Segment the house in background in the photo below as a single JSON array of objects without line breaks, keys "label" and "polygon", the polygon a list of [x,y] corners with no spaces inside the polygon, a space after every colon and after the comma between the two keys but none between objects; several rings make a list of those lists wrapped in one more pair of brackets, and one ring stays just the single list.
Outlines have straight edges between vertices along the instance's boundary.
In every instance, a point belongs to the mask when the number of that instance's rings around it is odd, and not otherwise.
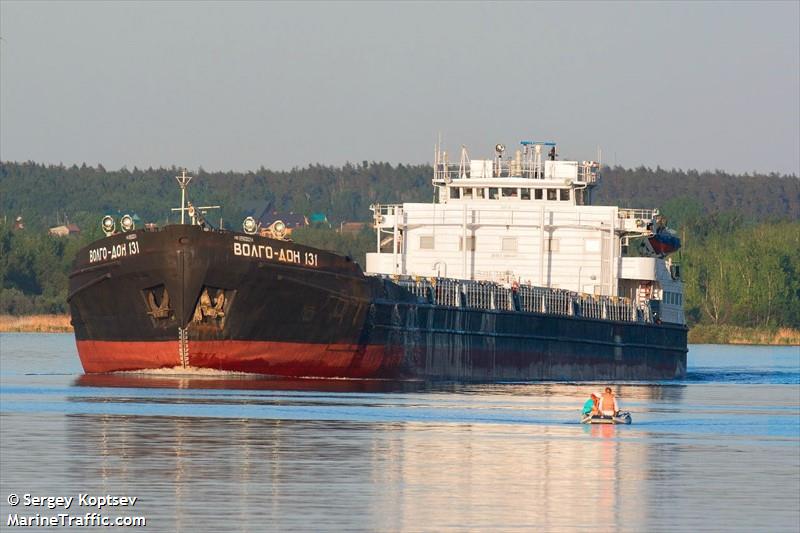
[{"label": "house in background", "polygon": [[292,212],[294,211],[285,212],[274,210],[273,211],[265,212],[257,219],[257,222],[261,228],[268,228],[270,225],[279,220],[285,224],[286,228],[286,236],[290,235],[294,229],[305,227],[309,225],[309,221],[304,215]]},{"label": "house in background", "polygon": [[363,222],[343,222],[340,224],[339,233],[343,234],[354,235],[359,234],[366,226],[367,228],[367,223]]},{"label": "house in background", "polygon": [[71,235],[75,235],[80,233],[79,227],[73,223],[61,225],[49,228],[48,233],[50,236],[59,237],[65,237]]},{"label": "house in background", "polygon": [[255,218],[260,228],[267,228],[275,222],[279,220],[285,224],[286,228],[286,235],[290,235],[293,230],[299,228],[309,226],[309,221],[304,215],[290,211],[280,211],[273,208],[273,203],[269,201],[266,205],[262,204],[260,209],[251,209],[249,214]]},{"label": "house in background", "polygon": [[309,224],[314,226],[318,226],[323,225],[329,227],[331,226],[328,220],[326,215],[323,213],[312,213],[309,217]]}]

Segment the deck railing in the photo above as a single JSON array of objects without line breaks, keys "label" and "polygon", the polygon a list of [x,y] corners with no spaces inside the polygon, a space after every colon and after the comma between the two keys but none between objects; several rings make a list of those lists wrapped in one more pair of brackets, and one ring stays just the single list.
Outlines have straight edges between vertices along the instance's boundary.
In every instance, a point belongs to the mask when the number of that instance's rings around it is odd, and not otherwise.
[{"label": "deck railing", "polygon": [[391,281],[407,290],[418,298],[418,302],[453,307],[493,310],[503,310],[580,317],[613,321],[653,323],[653,317],[647,305],[639,305],[627,298],[590,295],[563,290],[522,285],[506,285],[490,282],[462,280],[446,278],[428,278],[405,276],[377,275]]},{"label": "deck railing", "polygon": [[658,210],[650,209],[630,209],[622,208],[618,210],[618,217],[621,219],[629,219],[640,220],[648,224],[658,213]]}]

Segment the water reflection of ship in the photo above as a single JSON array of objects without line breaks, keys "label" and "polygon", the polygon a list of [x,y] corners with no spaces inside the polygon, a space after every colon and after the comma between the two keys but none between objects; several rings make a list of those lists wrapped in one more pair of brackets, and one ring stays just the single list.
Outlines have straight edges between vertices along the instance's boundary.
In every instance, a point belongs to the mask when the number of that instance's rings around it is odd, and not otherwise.
[{"label": "water reflection of ship", "polygon": [[[475,384],[455,382],[435,382],[420,380],[323,379],[296,379],[240,374],[205,375],[150,373],[124,373],[86,374],[78,376],[73,384],[80,387],[98,387],[164,389],[225,389],[230,390],[299,391],[351,393],[449,392],[506,396],[544,397],[583,394],[587,395],[598,386],[593,384],[548,382],[510,383],[483,383]],[[660,384],[630,383],[615,387],[616,394],[622,401],[681,400],[686,386],[679,383]],[[576,405],[583,402],[576,398]]]},{"label": "water reflection of ship", "polygon": [[[586,523],[611,525],[614,530],[620,523],[641,524],[636,509],[618,509],[625,496],[643,493],[645,481],[623,475],[623,464],[638,471],[647,457],[617,438],[574,440],[564,428],[548,427],[531,440],[528,428],[483,426],[432,427],[416,423],[385,424],[380,427],[344,422],[78,415],[67,417],[71,449],[67,467],[78,466],[85,469],[84,475],[101,477],[106,487],[126,487],[143,498],[140,512],[151,515],[151,523],[166,530],[226,530],[226,523],[238,522],[246,531],[267,523],[281,531],[328,523],[334,529],[357,525],[369,530],[436,529],[459,523],[470,524],[479,529],[510,525],[554,530],[574,523],[578,508]],[[98,461],[68,464],[97,453]]]},{"label": "water reflection of ship", "polygon": [[[153,519],[160,529],[225,530],[234,519],[246,530],[269,524],[277,529],[295,529],[323,523],[335,528],[353,527],[355,515],[359,525],[367,529],[398,530],[442,529],[449,524],[469,524],[478,529],[493,529],[501,525],[548,530],[572,527],[581,520],[614,528],[646,529],[646,505],[629,505],[647,498],[650,452],[637,428],[591,427],[563,424],[550,425],[471,423],[333,421],[163,416],[93,415],[67,415],[68,451],[66,468],[103,481],[103,486],[139,491],[147,504],[141,512],[158,514]],[[620,396],[631,403],[650,396],[679,398],[684,387],[620,386]],[[509,385],[521,394],[537,389],[557,403],[583,386],[573,384]],[[142,379],[130,376],[107,376],[104,383],[87,376],[77,384],[91,387],[119,379],[111,386],[128,387]],[[205,379],[184,379],[187,388],[212,388]],[[162,399],[175,404],[177,414],[188,398],[174,397]],[[270,380],[270,388],[295,387],[298,383]],[[153,387],[169,387],[166,380],[181,378],[158,378],[150,381]],[[267,382],[250,385],[268,388]]]}]

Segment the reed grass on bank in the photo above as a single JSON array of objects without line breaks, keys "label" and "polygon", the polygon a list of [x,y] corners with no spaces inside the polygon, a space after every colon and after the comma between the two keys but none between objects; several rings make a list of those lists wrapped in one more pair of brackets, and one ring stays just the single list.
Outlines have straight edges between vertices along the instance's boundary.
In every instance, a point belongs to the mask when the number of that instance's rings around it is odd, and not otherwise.
[{"label": "reed grass on bank", "polygon": [[73,332],[69,315],[47,314],[49,315],[24,315],[20,316],[4,315],[0,315],[0,332],[29,332],[54,333]]},{"label": "reed grass on bank", "polygon": [[752,328],[724,325],[696,325],[689,330],[688,338],[689,344],[731,344],[754,345],[800,345],[800,330],[789,328]]}]

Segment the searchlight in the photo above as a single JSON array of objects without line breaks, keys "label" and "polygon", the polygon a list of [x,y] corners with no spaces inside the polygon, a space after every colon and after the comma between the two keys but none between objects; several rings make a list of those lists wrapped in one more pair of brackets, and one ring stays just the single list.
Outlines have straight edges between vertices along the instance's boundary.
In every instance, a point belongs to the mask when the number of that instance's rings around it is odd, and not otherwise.
[{"label": "searchlight", "polygon": [[243,224],[243,229],[245,233],[251,235],[256,233],[257,229],[257,225],[255,219],[251,216],[249,216],[244,219]]},{"label": "searchlight", "polygon": [[115,222],[112,216],[107,215],[102,219],[101,226],[104,233],[107,237],[113,235],[115,231]]},{"label": "searchlight", "polygon": [[133,218],[128,214],[126,214],[121,217],[120,222],[121,227],[124,232],[128,232],[135,229],[135,224]]}]

